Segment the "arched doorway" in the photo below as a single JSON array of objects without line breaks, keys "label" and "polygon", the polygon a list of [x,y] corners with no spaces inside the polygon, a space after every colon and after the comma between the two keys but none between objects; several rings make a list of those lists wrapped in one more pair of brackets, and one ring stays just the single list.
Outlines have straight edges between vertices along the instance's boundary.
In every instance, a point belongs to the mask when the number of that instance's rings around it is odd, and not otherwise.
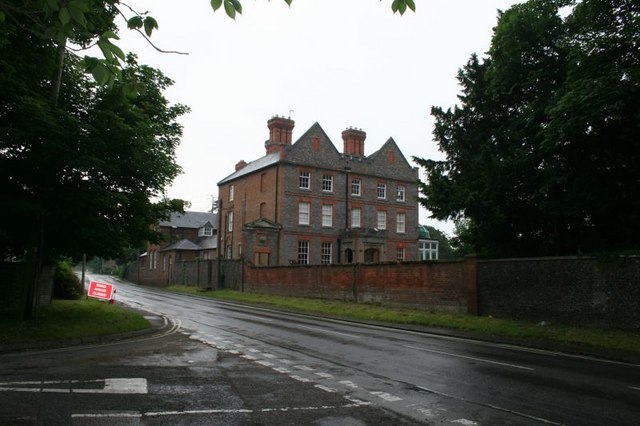
[{"label": "arched doorway", "polygon": [[375,248],[367,248],[364,253],[364,262],[367,263],[379,263],[379,250]]},{"label": "arched doorway", "polygon": [[354,260],[353,251],[352,249],[346,249],[345,252],[345,262],[348,263],[353,263]]}]

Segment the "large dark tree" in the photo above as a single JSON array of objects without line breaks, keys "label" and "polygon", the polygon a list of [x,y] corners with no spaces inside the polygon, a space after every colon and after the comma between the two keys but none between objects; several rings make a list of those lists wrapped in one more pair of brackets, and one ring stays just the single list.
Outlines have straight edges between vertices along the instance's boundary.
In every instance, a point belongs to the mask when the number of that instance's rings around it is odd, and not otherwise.
[{"label": "large dark tree", "polygon": [[[0,25],[0,191],[3,197],[3,207],[0,211],[0,255],[22,256],[36,248],[44,257],[90,255],[115,256],[124,248],[157,238],[149,227],[172,210],[180,207],[180,203],[152,202],[181,170],[175,161],[175,152],[182,130],[176,119],[187,110],[183,105],[170,105],[162,93],[172,82],[159,71],[136,63],[131,56],[122,69],[122,78],[109,89],[98,87],[85,75],[78,59],[67,56],[58,102],[51,101],[51,82],[57,66],[57,50],[53,43],[9,20]],[[129,90],[131,85],[137,86],[135,91]]]},{"label": "large dark tree", "polygon": [[632,250],[640,247],[640,1],[590,0],[577,1],[531,0],[500,13],[488,55],[481,60],[474,54],[458,75],[462,89],[459,105],[452,109],[432,108],[436,120],[434,134],[446,161],[415,160],[426,169],[426,181],[421,185],[422,201],[436,219],[457,220],[457,243],[474,249],[481,254],[500,256],[518,256]]}]

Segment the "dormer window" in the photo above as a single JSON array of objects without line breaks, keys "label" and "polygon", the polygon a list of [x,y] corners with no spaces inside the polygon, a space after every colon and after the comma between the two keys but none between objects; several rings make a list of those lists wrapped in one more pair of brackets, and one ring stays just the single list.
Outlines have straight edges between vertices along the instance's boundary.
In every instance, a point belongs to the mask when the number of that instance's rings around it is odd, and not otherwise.
[{"label": "dormer window", "polygon": [[199,231],[198,235],[208,237],[213,236],[213,228],[211,227],[203,227],[199,229]]}]

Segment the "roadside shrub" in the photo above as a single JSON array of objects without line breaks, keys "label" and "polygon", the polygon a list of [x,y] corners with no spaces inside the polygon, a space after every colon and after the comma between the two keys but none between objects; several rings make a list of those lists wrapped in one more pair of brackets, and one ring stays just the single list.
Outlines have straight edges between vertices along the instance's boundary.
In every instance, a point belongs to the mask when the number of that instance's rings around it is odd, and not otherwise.
[{"label": "roadside shrub", "polygon": [[84,288],[78,277],[73,271],[70,261],[66,259],[57,263],[54,278],[54,290],[53,294],[54,298],[71,300],[80,298],[84,292]]}]

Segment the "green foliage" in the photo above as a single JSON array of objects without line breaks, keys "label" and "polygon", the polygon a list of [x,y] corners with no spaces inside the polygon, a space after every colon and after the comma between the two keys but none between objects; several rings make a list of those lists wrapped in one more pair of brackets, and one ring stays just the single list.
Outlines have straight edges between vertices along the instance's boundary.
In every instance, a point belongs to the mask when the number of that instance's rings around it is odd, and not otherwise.
[{"label": "green foliage", "polygon": [[431,226],[427,225],[426,227],[432,239],[438,240],[438,245],[439,259],[444,260],[452,259],[460,257],[465,257],[463,256],[470,253],[460,253],[454,250],[450,243],[449,237],[443,232]]},{"label": "green foliage", "polygon": [[54,280],[54,289],[53,294],[54,298],[71,300],[78,299],[84,294],[84,288],[82,283],[73,270],[69,259],[60,260],[56,265]]},{"label": "green foliage", "polygon": [[[157,240],[158,234],[151,230],[150,225],[166,217],[172,209],[179,209],[182,201],[151,203],[151,199],[160,197],[166,187],[181,170],[175,161],[175,151],[183,130],[176,120],[189,109],[182,105],[170,105],[163,93],[173,82],[157,70],[137,63],[133,55],[126,58],[120,79],[109,88],[98,86],[86,76],[80,59],[67,57],[61,87],[61,95],[57,105],[51,103],[49,82],[57,65],[55,43],[43,39],[9,21],[0,27],[0,84],[0,190],[5,196],[4,208],[0,210],[0,253],[21,255],[44,235],[46,253],[50,258],[99,254],[106,257],[117,257],[123,248]],[[110,33],[105,33],[106,39],[114,36]]]},{"label": "green foliage", "polygon": [[[481,60],[474,54],[457,76],[461,86],[460,105],[446,111],[438,107],[431,109],[436,121],[433,133],[446,157],[445,161],[415,159],[426,171],[426,181],[420,185],[422,201],[436,219],[454,219],[458,226],[454,245],[483,254],[498,256],[554,255],[613,250],[638,250],[640,242],[640,200],[635,189],[640,187],[640,146],[637,142],[640,126],[640,50],[636,47],[640,34],[640,3],[617,0],[584,0],[580,2],[531,0],[500,14],[488,55]],[[561,15],[559,9],[572,4],[568,16]]]},{"label": "green foliage", "polygon": [[95,299],[83,299],[77,300],[54,300],[52,304],[42,308],[42,314],[38,326],[34,326],[31,322],[5,321],[0,321],[0,344],[6,344],[45,341],[63,341],[67,339],[75,339],[84,337],[99,336],[148,329],[150,325],[143,315],[126,310],[119,306],[101,302]]}]

